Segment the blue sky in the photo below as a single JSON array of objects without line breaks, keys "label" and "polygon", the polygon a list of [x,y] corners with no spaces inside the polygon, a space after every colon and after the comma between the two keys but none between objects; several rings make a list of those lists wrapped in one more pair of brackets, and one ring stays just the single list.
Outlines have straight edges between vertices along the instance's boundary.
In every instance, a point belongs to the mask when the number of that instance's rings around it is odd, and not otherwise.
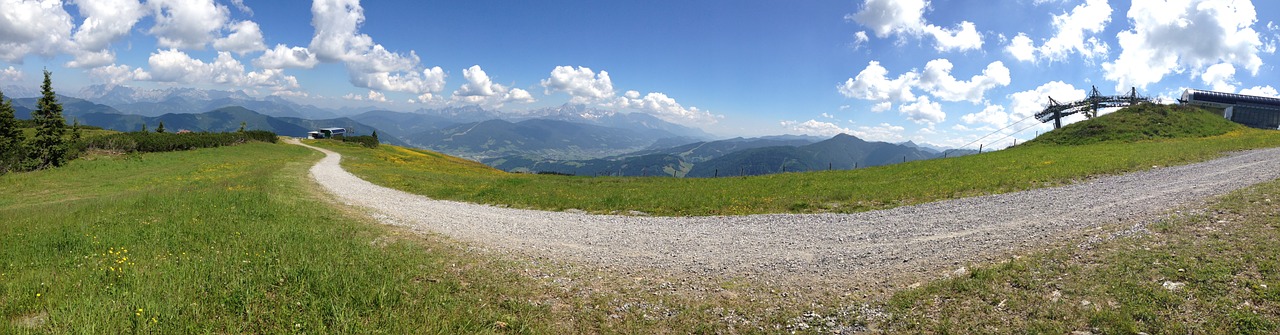
[{"label": "blue sky", "polygon": [[187,87],[245,90],[256,96],[276,95],[318,105],[372,106],[406,111],[455,105],[477,105],[514,112],[569,103],[646,113],[725,136],[784,134],[832,135],[842,132],[873,140],[915,141],[955,147],[976,141],[998,147],[1048,129],[1023,120],[1052,96],[1060,101],[1080,98],[1094,84],[1105,94],[1135,86],[1145,95],[1175,98],[1183,88],[1200,88],[1276,96],[1276,44],[1280,36],[1280,2],[1268,1],[1188,0],[1146,1],[1066,0],[974,1],[876,0],[816,1],[379,1],[131,0],[53,1],[0,0],[0,85],[37,85],[42,67],[55,72],[55,88],[73,97],[83,86],[108,83],[145,88]]}]

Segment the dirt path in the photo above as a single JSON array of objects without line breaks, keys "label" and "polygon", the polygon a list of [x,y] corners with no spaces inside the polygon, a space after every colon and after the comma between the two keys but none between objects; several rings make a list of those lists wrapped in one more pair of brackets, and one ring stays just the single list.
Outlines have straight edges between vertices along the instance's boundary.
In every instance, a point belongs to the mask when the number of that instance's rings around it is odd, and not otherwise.
[{"label": "dirt path", "polygon": [[1124,222],[1140,223],[1158,218],[1170,209],[1280,177],[1280,148],[1249,151],[1206,162],[1101,178],[1067,186],[953,200],[853,214],[784,214],[702,217],[634,217],[522,210],[431,199],[371,184],[340,168],[340,154],[311,146],[327,155],[310,170],[313,178],[345,203],[371,209],[382,222],[441,234],[496,250],[581,262],[602,267],[633,270],[658,269],[703,275],[779,278],[824,278],[875,277],[891,271],[924,271],[982,259],[1080,234],[1088,228]]}]

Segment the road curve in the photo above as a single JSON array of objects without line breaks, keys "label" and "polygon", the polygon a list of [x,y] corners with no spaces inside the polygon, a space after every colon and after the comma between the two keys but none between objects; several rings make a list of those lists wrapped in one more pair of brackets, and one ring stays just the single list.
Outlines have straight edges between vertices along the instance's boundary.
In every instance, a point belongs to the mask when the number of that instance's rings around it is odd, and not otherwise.
[{"label": "road curve", "polygon": [[929,269],[983,259],[1065,236],[1075,236],[1087,228],[1128,221],[1141,222],[1159,217],[1172,208],[1280,177],[1280,147],[1235,153],[1212,161],[1098,178],[1066,186],[943,201],[853,214],[781,214],[697,217],[647,217],[600,215],[515,209],[433,199],[375,185],[342,170],[339,153],[308,146],[327,155],[310,169],[311,177],[344,203],[369,209],[384,223],[409,227],[417,231],[438,233],[494,249],[528,255],[581,262],[608,268],[659,269],[711,275],[830,278],[869,276],[906,269]]}]

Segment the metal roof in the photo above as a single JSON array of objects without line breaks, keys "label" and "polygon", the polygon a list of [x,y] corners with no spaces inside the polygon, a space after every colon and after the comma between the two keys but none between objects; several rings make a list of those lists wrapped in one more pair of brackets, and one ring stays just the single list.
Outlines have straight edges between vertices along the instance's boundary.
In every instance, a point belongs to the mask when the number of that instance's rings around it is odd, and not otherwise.
[{"label": "metal roof", "polygon": [[1280,108],[1280,98],[1264,97],[1220,92],[1189,89],[1184,92],[1181,100],[1192,103],[1207,103],[1227,105],[1236,105],[1241,104],[1266,106]]}]

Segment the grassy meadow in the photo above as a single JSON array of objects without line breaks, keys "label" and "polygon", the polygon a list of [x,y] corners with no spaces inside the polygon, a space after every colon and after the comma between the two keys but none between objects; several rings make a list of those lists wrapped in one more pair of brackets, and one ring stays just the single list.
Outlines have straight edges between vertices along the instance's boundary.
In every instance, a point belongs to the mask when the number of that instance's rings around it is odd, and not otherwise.
[{"label": "grassy meadow", "polygon": [[0,261],[0,333],[367,333],[421,333],[550,332],[543,318],[548,309],[530,304],[527,281],[487,261],[374,225],[360,214],[344,212],[320,199],[305,176],[307,168],[320,157],[315,151],[294,145],[254,143],[231,147],[139,155],[91,156],[61,168],[0,176]]},{"label": "grassy meadow", "polygon": [[[1280,146],[1280,132],[1247,128],[1200,110],[1169,106],[1144,105],[1065,127],[1059,132],[1050,132],[1024,145],[978,155],[921,161],[847,171],[791,173],[749,177],[703,178],[558,176],[507,173],[473,162],[426,151],[386,145],[373,149],[330,141],[314,141],[310,143],[343,153],[343,168],[376,184],[436,198],[546,210],[578,209],[598,213],[637,211],[666,216],[755,214],[762,213],[858,212],[949,199],[1059,185],[1102,174],[1114,174],[1212,159],[1230,151]],[[1108,136],[1097,140],[1100,126]]]}]

